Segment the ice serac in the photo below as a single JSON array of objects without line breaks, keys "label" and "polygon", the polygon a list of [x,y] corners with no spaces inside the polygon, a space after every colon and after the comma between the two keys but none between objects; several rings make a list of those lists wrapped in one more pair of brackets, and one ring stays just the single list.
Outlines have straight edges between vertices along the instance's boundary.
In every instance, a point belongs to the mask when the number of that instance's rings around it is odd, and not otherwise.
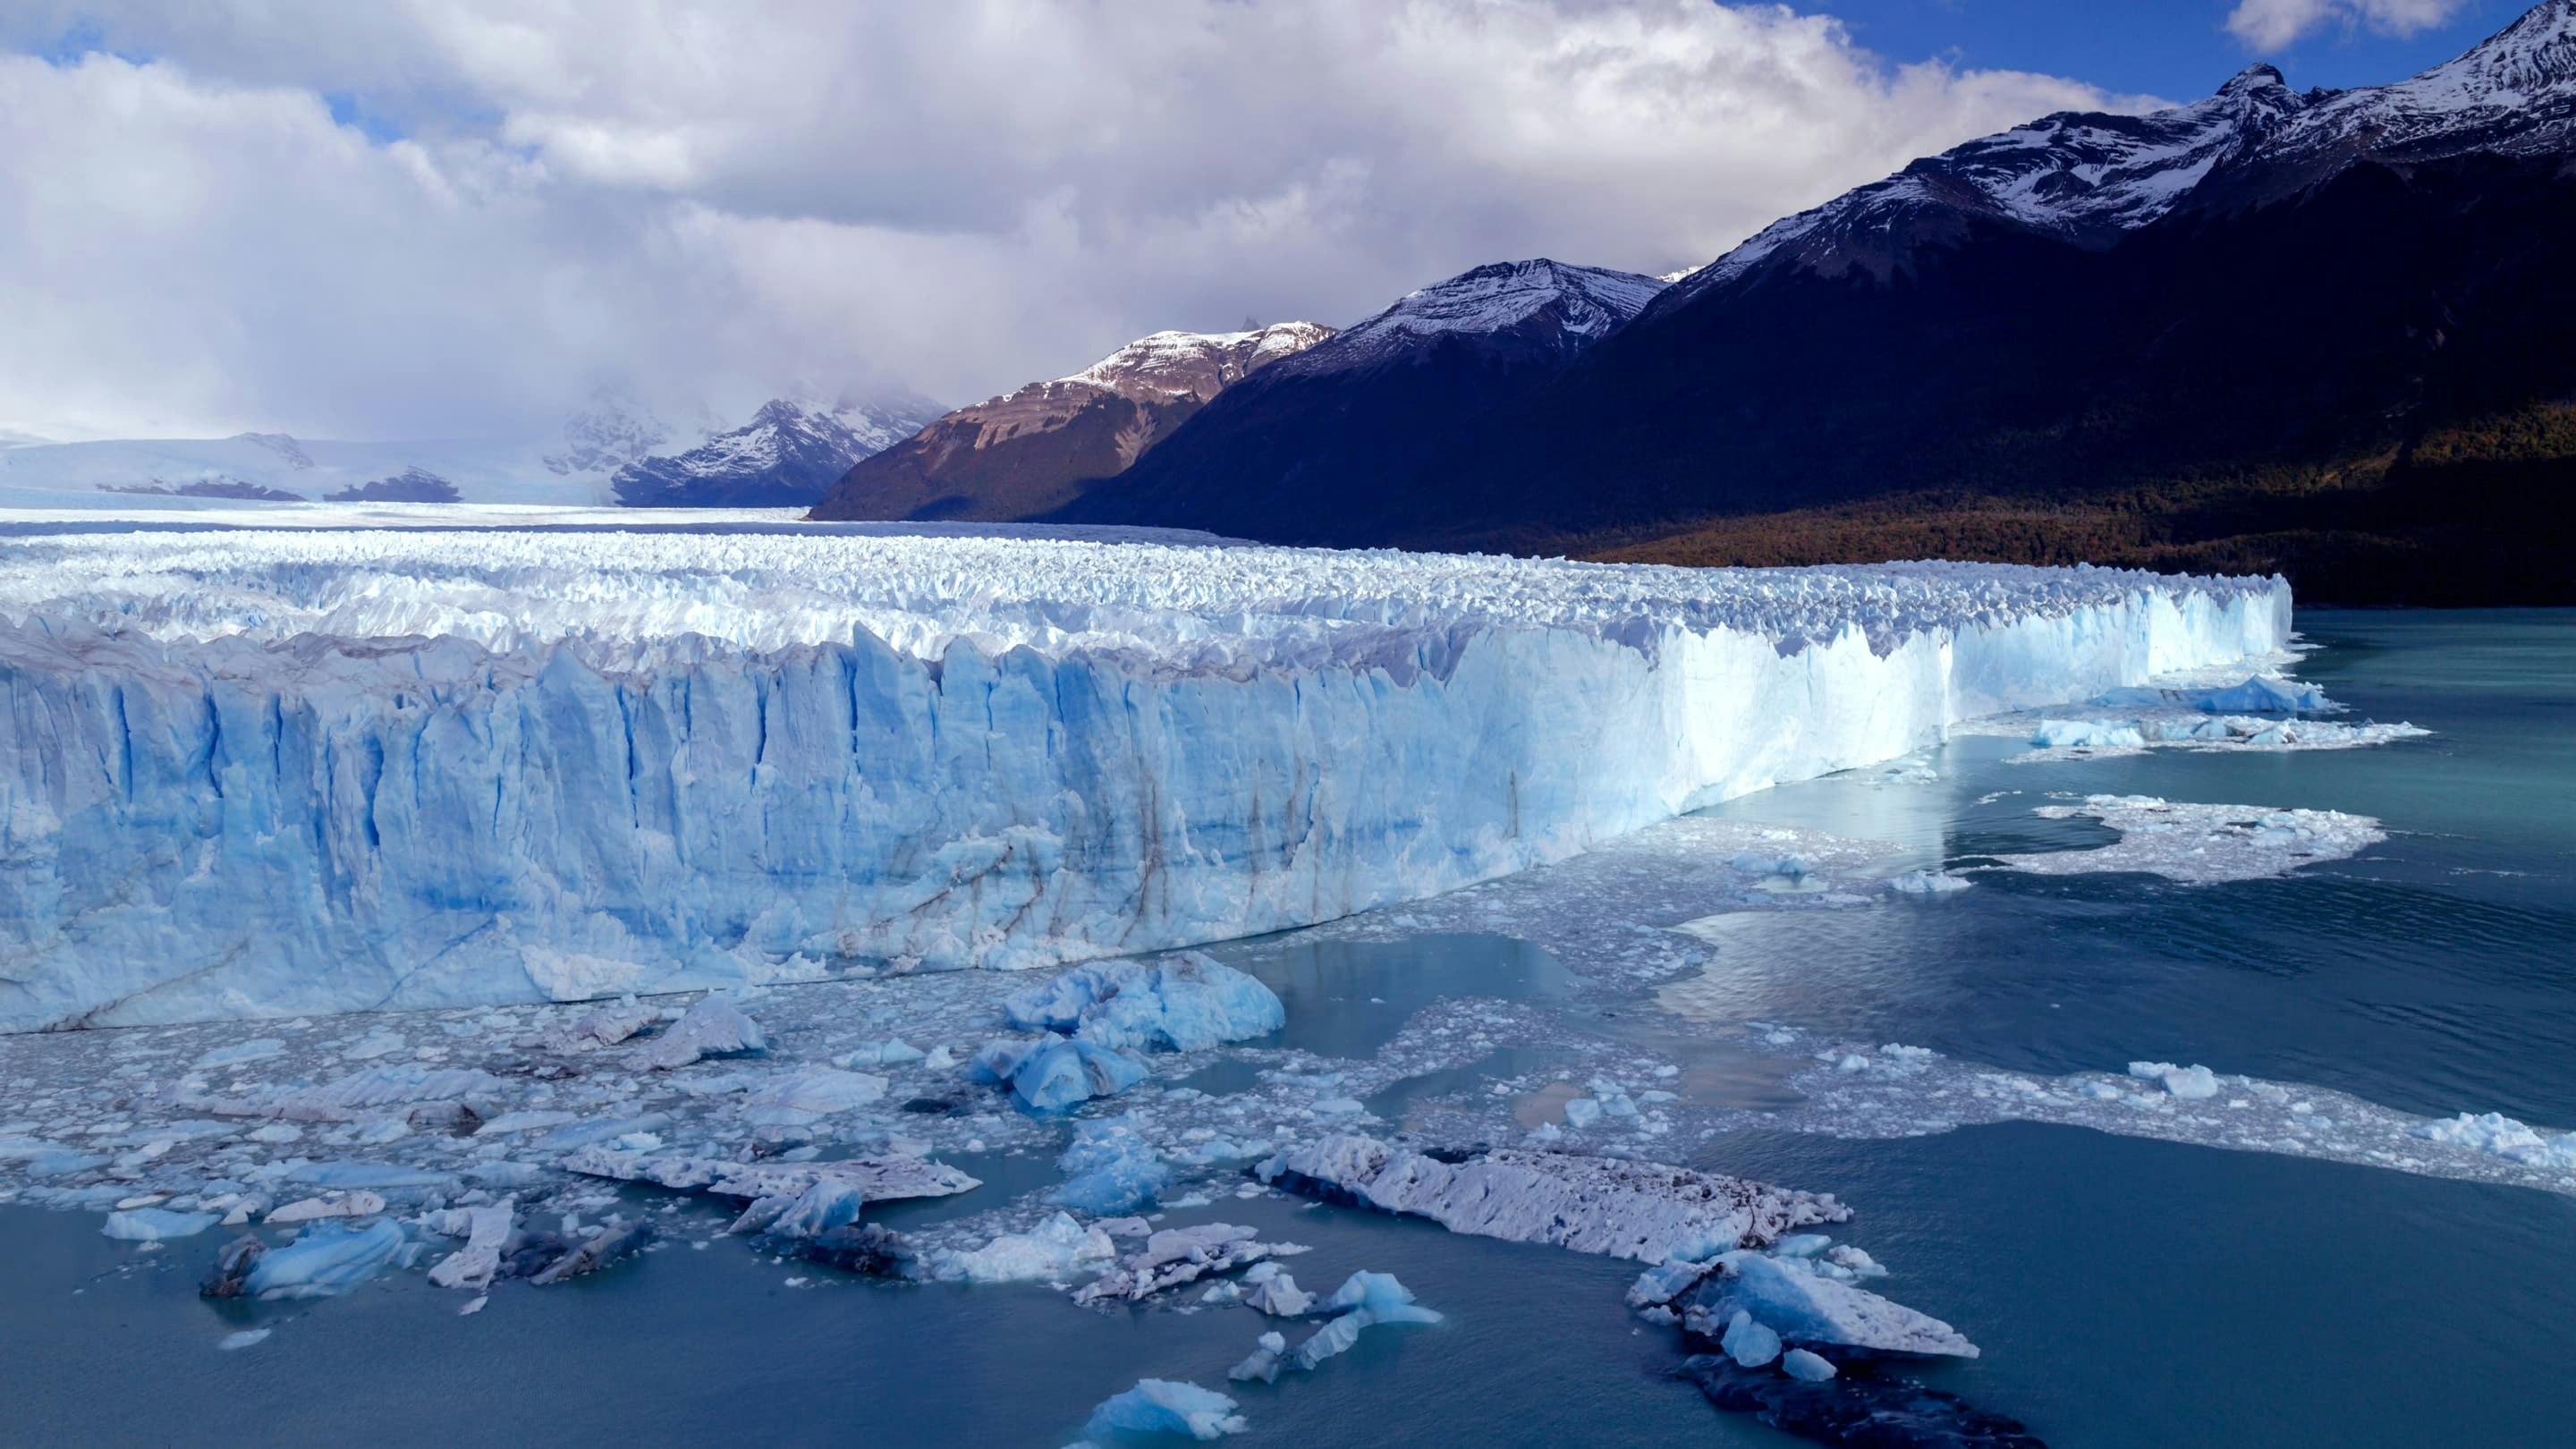
[{"label": "ice serac", "polygon": [[0,537],[0,1030],[618,996],[921,968],[1053,966],[1295,927],[1553,862],[1676,813],[1767,786],[1905,754],[1965,717],[2068,700],[2280,648],[2291,623],[2282,582],[1930,563],[1805,570],[1680,570],[1489,557],[1100,542],[1083,536],[303,530],[98,534],[23,525]]}]

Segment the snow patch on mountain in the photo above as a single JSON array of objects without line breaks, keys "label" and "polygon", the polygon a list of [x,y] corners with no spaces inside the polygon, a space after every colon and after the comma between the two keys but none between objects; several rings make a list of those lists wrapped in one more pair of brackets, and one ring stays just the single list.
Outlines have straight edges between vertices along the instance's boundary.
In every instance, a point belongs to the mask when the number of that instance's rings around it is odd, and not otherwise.
[{"label": "snow patch on mountain", "polygon": [[1447,337],[1480,338],[1515,336],[1567,353],[1589,346],[1637,315],[1666,285],[1660,278],[1598,268],[1574,266],[1543,259],[1485,265],[1410,293],[1385,310],[1280,366],[1281,375],[1314,375],[1374,365]]},{"label": "snow patch on mountain", "polygon": [[1203,402],[1262,367],[1299,353],[1335,335],[1333,328],[1310,322],[1289,322],[1229,333],[1156,332],[1121,347],[1091,366],[1047,384],[1084,385],[1146,402],[1191,397]]},{"label": "snow patch on mountain", "polygon": [[907,439],[938,416],[938,407],[914,398],[885,404],[819,405],[777,398],[763,405],[744,426],[712,435],[696,447],[675,455],[644,457],[621,467],[610,481],[618,502],[629,507],[783,507],[815,503],[856,462]]}]

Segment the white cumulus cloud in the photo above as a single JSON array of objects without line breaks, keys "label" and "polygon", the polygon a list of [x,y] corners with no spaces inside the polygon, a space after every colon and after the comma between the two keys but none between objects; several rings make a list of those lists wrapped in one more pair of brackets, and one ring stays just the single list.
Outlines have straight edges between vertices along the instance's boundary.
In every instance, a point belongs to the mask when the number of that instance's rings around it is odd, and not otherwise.
[{"label": "white cumulus cloud", "polygon": [[2447,23],[2464,8],[2468,0],[2241,0],[2226,20],[2228,30],[2257,52],[2276,52],[2315,32],[2334,27],[2352,27],[2402,39]]},{"label": "white cumulus cloud", "polygon": [[471,436],[542,431],[599,379],[730,409],[800,381],[916,389],[955,403],[1068,371],[1145,331],[1302,317],[1347,324],[1416,286],[1485,261],[1540,255],[1658,273],[1706,262],[1762,225],[1947,146],[2057,109],[2135,104],[2063,78],[1879,58],[1829,16],[1693,0],[951,0],[935,5],[797,0],[383,0],[20,0],[0,16],[0,394],[0,428],[91,435],[285,428],[317,436]]}]

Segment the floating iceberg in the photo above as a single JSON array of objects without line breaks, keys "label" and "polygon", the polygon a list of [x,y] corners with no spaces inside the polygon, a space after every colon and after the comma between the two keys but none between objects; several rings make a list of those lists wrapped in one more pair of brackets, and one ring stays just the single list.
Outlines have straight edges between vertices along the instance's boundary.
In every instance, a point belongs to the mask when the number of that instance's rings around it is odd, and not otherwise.
[{"label": "floating iceberg", "polygon": [[1219,1222],[1151,1232],[1142,1248],[1119,1262],[1115,1269],[1075,1293],[1075,1302],[1086,1304],[1114,1301],[1139,1301],[1154,1294],[1210,1276],[1234,1271],[1267,1259],[1306,1252],[1300,1245],[1260,1243],[1254,1229]]},{"label": "floating iceberg", "polygon": [[1285,1025],[1285,1008],[1274,992],[1248,974],[1193,952],[1152,964],[1122,961],[1080,966],[1004,1002],[1005,1019],[1019,1030],[1064,1032],[1107,1047],[1135,1050],[1194,1051],[1264,1035]]},{"label": "floating iceberg", "polygon": [[1775,1355],[1781,1343],[1830,1346],[1886,1353],[1977,1358],[1980,1350],[1948,1324],[1860,1288],[1754,1252],[1724,1253],[1688,1300],[1682,1317],[1689,1330],[1707,1337],[1734,1336],[1737,1315],[1749,1317],[1773,1337],[1744,1340],[1744,1348],[1727,1345],[1740,1364],[1754,1366],[1743,1356],[1767,1342]]},{"label": "floating iceberg", "polygon": [[1000,1235],[973,1251],[942,1250],[931,1256],[929,1271],[933,1278],[983,1283],[1037,1280],[1060,1282],[1109,1264],[1115,1257],[1115,1247],[1108,1235],[1096,1227],[1086,1228],[1061,1211],[1026,1233]]},{"label": "floating iceberg", "polygon": [[969,1069],[973,1079],[994,1084],[1007,1084],[1021,1104],[1032,1111],[1061,1111],[1096,1097],[1113,1095],[1146,1079],[1150,1072],[1145,1064],[1121,1052],[1081,1039],[1024,1041],[1000,1038],[978,1052]]},{"label": "floating iceberg", "polygon": [[2316,687],[2273,676],[2255,675],[2229,686],[2172,688],[2126,687],[2112,689],[2094,697],[2092,703],[2113,707],[2162,706],[2194,709],[2213,714],[2328,712],[2341,709]]},{"label": "floating iceberg", "polygon": [[356,1230],[339,1221],[317,1222],[289,1245],[265,1250],[257,1255],[242,1286],[245,1296],[267,1299],[297,1299],[330,1296],[349,1290],[387,1268],[406,1262],[410,1246],[400,1225],[389,1220]]},{"label": "floating iceberg", "polygon": [[1073,1140],[1058,1160],[1058,1169],[1066,1173],[1069,1180],[1046,1195],[1045,1202],[1099,1216],[1112,1216],[1136,1212],[1152,1205],[1170,1181],[1170,1173],[1151,1144],[1143,1136],[1135,1119],[1131,1116],[1079,1123]]},{"label": "floating iceberg", "polygon": [[835,977],[854,969],[1053,966],[1302,926],[1557,861],[1672,815],[1773,784],[1905,755],[1964,718],[2061,701],[2280,648],[2291,624],[2285,583],[1941,563],[1783,570],[1680,570],[1546,560],[1014,537],[321,529],[106,534],[24,525],[0,543],[0,951],[0,1031],[328,1011],[580,999]]},{"label": "floating iceberg", "polygon": [[102,1229],[103,1234],[111,1239],[148,1242],[194,1236],[217,1223],[217,1214],[181,1212],[153,1207],[110,1212]]},{"label": "floating iceberg", "polygon": [[1148,1378],[1097,1406],[1088,1423],[1085,1432],[1098,1440],[1131,1436],[1178,1435],[1206,1442],[1249,1428],[1244,1418],[1234,1413],[1237,1401],[1192,1384]]},{"label": "floating iceberg", "polygon": [[1850,1213],[1829,1194],[1814,1194],[1659,1164],[1500,1149],[1454,1164],[1359,1136],[1334,1136],[1266,1161],[1255,1170],[1261,1180],[1302,1195],[1429,1219],[1454,1232],[1531,1242],[1655,1263],[1768,1244],[1792,1228],[1844,1220]]},{"label": "floating iceberg", "polygon": [[2304,866],[2348,858],[2388,838],[2376,819],[2329,810],[2280,809],[2258,806],[2190,804],[2146,796],[2092,795],[2081,806],[2039,806],[2034,813],[2052,819],[2091,817],[2121,833],[2118,841],[2105,847],[2000,857],[2005,867],[2034,874],[2059,875],[2123,872],[2156,874],[2187,884],[2207,884],[2278,877]]}]

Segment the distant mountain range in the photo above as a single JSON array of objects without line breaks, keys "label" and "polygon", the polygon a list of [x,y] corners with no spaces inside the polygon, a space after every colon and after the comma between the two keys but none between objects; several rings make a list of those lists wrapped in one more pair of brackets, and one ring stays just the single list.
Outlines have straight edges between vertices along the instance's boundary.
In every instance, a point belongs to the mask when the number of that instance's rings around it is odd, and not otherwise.
[{"label": "distant mountain range", "polygon": [[1120,474],[1216,398],[1244,381],[1334,337],[1333,328],[1293,321],[1231,333],[1158,332],[1124,346],[1085,369],[951,412],[903,442],[857,462],[814,510],[817,518],[1003,519],[1040,516],[1071,505],[1088,484]]},{"label": "distant mountain range", "polygon": [[251,431],[219,440],[150,439],[63,443],[15,440],[0,448],[0,507],[88,508],[151,499],[276,503],[503,503],[590,506],[614,502],[635,506],[804,507],[815,503],[854,462],[909,436],[941,411],[918,397],[859,403],[776,398],[738,429],[677,427],[621,389],[602,388],[566,424],[559,438],[532,442],[348,442]]},{"label": "distant mountain range", "polygon": [[1116,471],[1020,493],[961,474],[939,492],[836,488],[822,516],[1029,517],[1196,527],[1286,542],[1522,550],[1694,563],[1775,563],[1934,555],[2289,572],[2309,597],[2453,602],[2576,598],[2567,568],[2576,429],[2576,0],[2549,0],[2459,60],[2393,86],[2295,92],[2272,67],[2249,68],[2204,102],[2144,116],[2064,113],[1970,143],[1772,226],[1704,269],[1673,281],[1537,262],[1477,267],[1232,386]]}]

